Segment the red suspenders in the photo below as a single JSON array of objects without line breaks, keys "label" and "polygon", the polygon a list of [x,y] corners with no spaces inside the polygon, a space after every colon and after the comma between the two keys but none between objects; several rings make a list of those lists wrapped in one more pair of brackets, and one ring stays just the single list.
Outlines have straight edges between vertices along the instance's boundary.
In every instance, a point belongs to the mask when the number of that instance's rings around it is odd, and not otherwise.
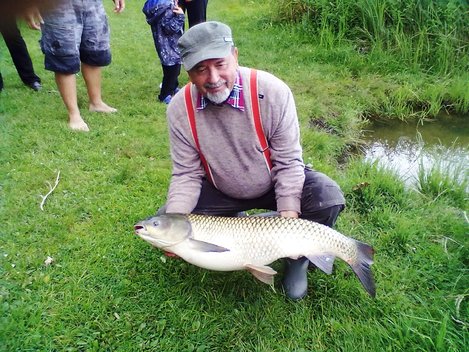
[{"label": "red suspenders", "polygon": [[188,83],[185,87],[185,92],[184,90],[185,98],[186,110],[193,138],[202,163],[204,168],[206,172],[207,178],[213,185],[215,185],[211,171],[207,162],[204,156],[201,151],[197,133],[194,109],[191,94],[191,83]]},{"label": "red suspenders", "polygon": [[[260,113],[259,101],[257,87],[257,71],[251,68],[250,79],[250,92],[251,104],[253,112],[253,117],[255,130],[258,137],[264,158],[269,171],[272,169],[272,165],[269,147],[262,127],[262,123]],[[216,187],[210,168],[204,156],[201,151],[197,133],[194,109],[191,94],[191,82],[184,87],[186,109],[189,123],[194,141],[202,163],[209,181]]]},{"label": "red suspenders", "polygon": [[273,166],[272,165],[270,154],[270,150],[263,130],[260,112],[258,91],[257,90],[257,71],[251,68],[250,81],[251,103],[253,111],[253,116],[255,128],[262,150],[263,155],[268,168],[271,170]]}]

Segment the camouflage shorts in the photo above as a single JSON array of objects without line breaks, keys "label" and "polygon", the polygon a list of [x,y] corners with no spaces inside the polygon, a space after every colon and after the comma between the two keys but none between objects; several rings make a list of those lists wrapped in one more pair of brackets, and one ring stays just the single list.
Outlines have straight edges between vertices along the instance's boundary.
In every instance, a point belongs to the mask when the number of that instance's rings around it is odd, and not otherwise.
[{"label": "camouflage shorts", "polygon": [[110,36],[108,23],[106,14],[101,0],[62,0],[58,6],[44,15],[44,23],[42,27],[41,49],[45,55],[45,68],[52,71],[71,74],[79,72],[80,68],[80,62],[94,66],[106,66],[111,62],[110,41]]}]

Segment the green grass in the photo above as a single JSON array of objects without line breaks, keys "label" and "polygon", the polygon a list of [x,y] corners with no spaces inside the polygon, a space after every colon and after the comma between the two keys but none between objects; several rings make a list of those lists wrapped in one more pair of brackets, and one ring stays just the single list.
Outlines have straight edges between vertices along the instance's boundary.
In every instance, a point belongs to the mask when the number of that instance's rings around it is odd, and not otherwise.
[{"label": "green grass", "polygon": [[[469,63],[467,56],[469,49],[467,23],[469,16],[467,0],[410,0],[405,2],[389,0],[359,0],[355,1],[345,0],[316,0],[289,0],[276,3],[274,19],[279,22],[296,23],[301,30],[308,33],[311,41],[317,41],[323,48],[334,49],[348,43],[364,56],[364,60],[369,64],[385,60],[389,61],[387,65],[379,65],[378,70],[390,72],[401,69],[446,73],[467,71]],[[370,54],[370,60],[366,59]]]},{"label": "green grass", "polygon": [[[437,200],[439,197],[444,199],[453,206],[463,208],[467,202],[468,198],[467,192],[469,189],[469,174],[464,159],[458,163],[451,159],[447,160],[449,155],[437,151],[434,151],[435,164],[430,168],[426,167],[420,162],[417,178],[417,188],[420,193],[432,200]],[[458,152],[463,153],[466,151],[450,147],[449,152],[455,155]]]},{"label": "green grass", "polygon": [[[416,106],[457,106],[467,113],[467,79],[403,71],[393,73],[369,69],[343,45],[328,50],[317,46],[294,27],[274,24],[269,1],[209,1],[208,17],[230,23],[240,52],[240,63],[274,72],[291,86],[298,108],[306,161],[335,178],[344,190],[348,205],[336,224],[341,232],[373,245],[376,251],[374,269],[378,298],[369,298],[345,262],[338,262],[331,277],[315,270],[309,274],[310,288],[308,298],[296,303],[285,300],[276,278],[275,292],[245,272],[221,273],[207,271],[177,260],[165,260],[161,253],[133,235],[133,224],[150,215],[165,201],[170,172],[165,106],[156,102],[155,97],[162,74],[148,27],[140,10],[143,3],[128,2],[126,11],[118,17],[109,11],[112,34],[113,63],[104,70],[103,93],[106,102],[120,110],[110,117],[88,112],[83,80],[79,77],[80,108],[91,129],[90,133],[73,133],[66,128],[66,114],[51,74],[42,69],[43,57],[37,45],[39,33],[22,29],[45,89],[38,94],[22,86],[2,41],[0,63],[6,86],[0,97],[0,351],[408,351],[464,351],[469,342],[467,192],[433,172],[426,182],[428,192],[409,191],[391,172],[353,158],[345,165],[339,165],[337,159],[349,156],[349,146],[359,141],[367,117],[398,118]],[[39,204],[60,171],[60,182],[41,210]],[[434,184],[453,189],[439,196]],[[48,255],[54,259],[52,265],[44,265]],[[330,63],[318,58],[335,58]],[[273,265],[281,271],[281,262]]]}]

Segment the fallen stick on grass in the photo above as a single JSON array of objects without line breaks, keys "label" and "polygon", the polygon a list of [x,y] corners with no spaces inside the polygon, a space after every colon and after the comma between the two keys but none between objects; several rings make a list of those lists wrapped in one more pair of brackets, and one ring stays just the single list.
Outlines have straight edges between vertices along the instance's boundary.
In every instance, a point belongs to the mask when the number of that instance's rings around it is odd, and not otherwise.
[{"label": "fallen stick on grass", "polygon": [[40,196],[42,199],[41,203],[40,204],[40,209],[43,210],[44,210],[43,208],[46,200],[49,195],[54,191],[58,184],[60,179],[60,169],[57,174],[57,175],[54,186],[51,185],[50,182],[46,181],[49,187],[49,192],[44,196],[40,195]]}]

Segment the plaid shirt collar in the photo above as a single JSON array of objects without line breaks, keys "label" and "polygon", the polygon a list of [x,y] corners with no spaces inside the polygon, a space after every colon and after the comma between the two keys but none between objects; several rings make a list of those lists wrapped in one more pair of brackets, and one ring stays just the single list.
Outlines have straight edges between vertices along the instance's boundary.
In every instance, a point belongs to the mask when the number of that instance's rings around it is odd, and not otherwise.
[{"label": "plaid shirt collar", "polygon": [[[245,108],[244,101],[242,82],[241,76],[238,70],[237,72],[234,85],[232,90],[227,100],[223,104],[228,104],[234,108],[238,109],[243,112]],[[203,96],[199,93],[198,93],[196,110],[202,110],[207,107],[207,105],[211,102]]]}]

